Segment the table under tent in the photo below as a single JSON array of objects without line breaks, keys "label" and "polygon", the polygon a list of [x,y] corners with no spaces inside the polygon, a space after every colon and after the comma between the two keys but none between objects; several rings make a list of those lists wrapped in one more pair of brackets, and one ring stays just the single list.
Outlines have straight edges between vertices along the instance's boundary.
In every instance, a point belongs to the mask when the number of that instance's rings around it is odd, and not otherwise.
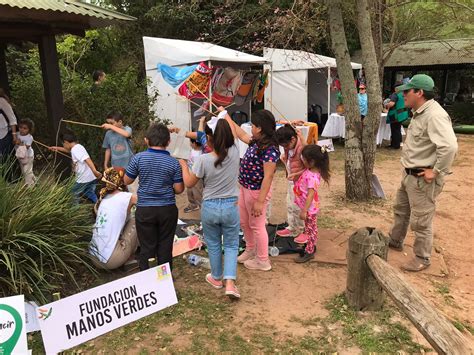
[{"label": "table under tent", "polygon": [[[265,108],[276,114],[283,115],[290,120],[297,120],[308,121],[308,112],[311,105],[317,105],[323,116],[328,117],[330,113],[335,112],[336,104],[336,92],[331,90],[332,82],[337,74],[337,61],[333,58],[303,51],[268,48],[264,48],[264,57],[271,62],[271,70],[269,74],[269,85],[265,94]],[[354,70],[361,69],[363,65],[356,63],[351,63]]]},{"label": "table under tent", "polygon": [[[209,101],[218,106],[227,106],[228,113],[233,117],[250,119],[251,111],[252,93],[244,94],[241,89],[248,88],[253,92],[258,85],[257,81],[261,79],[264,64],[269,62],[264,58],[209,43],[149,37],[143,37],[146,72],[149,83],[147,88],[150,97],[158,93],[157,100],[152,108],[157,118],[169,120],[174,126],[184,130],[196,130],[198,119],[209,111],[216,112],[216,108],[210,105]],[[184,157],[189,151],[189,145],[186,139],[173,135],[169,149],[175,156]]]}]

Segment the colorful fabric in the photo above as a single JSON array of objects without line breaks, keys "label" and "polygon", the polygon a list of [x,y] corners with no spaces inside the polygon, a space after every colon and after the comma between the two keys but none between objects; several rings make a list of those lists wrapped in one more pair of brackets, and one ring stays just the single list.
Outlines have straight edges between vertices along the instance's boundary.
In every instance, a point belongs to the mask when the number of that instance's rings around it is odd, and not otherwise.
[{"label": "colorful fabric", "polygon": [[309,127],[309,129],[307,139],[307,144],[317,144],[318,140],[318,125],[315,123],[311,122],[307,122],[303,125]]},{"label": "colorful fabric", "polygon": [[215,73],[212,80],[213,94],[212,101],[218,105],[222,106],[226,106],[232,103],[242,81],[242,73],[240,70],[236,70],[230,67],[225,68],[218,68]]},{"label": "colorful fabric", "polygon": [[257,91],[256,92],[254,96],[257,102],[260,103],[263,101],[263,98],[265,90],[268,85],[268,74],[269,70],[267,68],[261,76]]},{"label": "colorful fabric", "polygon": [[122,191],[127,191],[127,187],[124,183],[123,178],[126,171],[122,168],[113,168],[113,167],[105,170],[102,178],[102,182],[105,182],[105,187],[102,188],[99,193],[99,204],[103,200],[105,196],[117,190]]},{"label": "colorful fabric", "polygon": [[249,101],[252,100],[254,90],[258,83],[258,74],[254,72],[248,72],[243,75],[242,82],[240,86],[234,99],[236,106],[240,106]]},{"label": "colorful fabric", "polygon": [[196,69],[198,65],[187,66],[183,68],[172,67],[165,64],[158,64],[157,68],[159,72],[161,72],[163,79],[169,84],[173,87],[177,87],[187,79]]},{"label": "colorful fabric", "polygon": [[360,113],[361,115],[366,116],[368,111],[368,101],[367,94],[358,93],[358,101]]},{"label": "colorful fabric", "polygon": [[310,254],[314,253],[315,249],[315,245],[318,239],[317,215],[318,214],[310,215],[312,214],[307,214],[307,216],[305,220],[305,224],[304,233],[308,236],[308,240],[306,244],[305,251],[309,254]]},{"label": "colorful fabric", "polygon": [[204,131],[197,131],[197,143],[198,141],[201,145],[201,149],[203,154],[206,154],[211,152],[212,150],[212,148],[210,148],[207,142],[207,137]]},{"label": "colorful fabric", "polygon": [[242,160],[240,167],[239,182],[241,186],[251,190],[260,190],[262,182],[264,178],[264,169],[263,167],[264,163],[271,162],[275,163],[279,160],[280,154],[278,147],[274,146],[270,146],[264,150],[259,150],[257,144],[253,143],[248,148]]},{"label": "colorful fabric", "polygon": [[321,177],[319,173],[306,169],[300,177],[296,182],[294,188],[295,198],[295,202],[301,210],[302,208],[304,210],[309,189],[314,189],[315,191],[313,200],[308,210],[308,214],[316,215],[319,211],[319,202],[318,189],[321,181]]},{"label": "colorful fabric", "polygon": [[204,98],[207,93],[209,86],[210,80],[211,70],[205,63],[201,62],[195,69],[192,73],[178,89],[178,93],[182,96],[192,99],[193,98]]}]

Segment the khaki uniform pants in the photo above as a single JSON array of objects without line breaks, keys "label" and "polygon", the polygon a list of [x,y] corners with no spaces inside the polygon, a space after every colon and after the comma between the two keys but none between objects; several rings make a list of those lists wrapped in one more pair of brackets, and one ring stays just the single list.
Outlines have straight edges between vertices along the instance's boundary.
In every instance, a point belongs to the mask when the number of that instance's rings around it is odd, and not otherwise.
[{"label": "khaki uniform pants", "polygon": [[130,257],[134,254],[138,246],[138,241],[135,223],[135,217],[130,218],[124,227],[121,235],[116,245],[114,250],[107,263],[103,263],[98,260],[94,257],[92,258],[93,262],[97,267],[102,268],[109,270],[115,269],[125,264]]},{"label": "khaki uniform pants", "polygon": [[394,224],[390,233],[391,239],[402,244],[406,236],[409,224],[415,235],[415,240],[413,249],[415,255],[421,258],[430,258],[432,249],[433,239],[432,221],[435,213],[436,199],[443,189],[444,181],[443,176],[438,175],[436,179],[429,184],[423,178],[410,175],[405,175],[397,192],[394,208]]},{"label": "khaki uniform pants", "polygon": [[201,207],[202,202],[203,188],[203,180],[199,179],[198,183],[193,187],[191,188],[187,188],[187,194],[188,200],[190,205]]}]

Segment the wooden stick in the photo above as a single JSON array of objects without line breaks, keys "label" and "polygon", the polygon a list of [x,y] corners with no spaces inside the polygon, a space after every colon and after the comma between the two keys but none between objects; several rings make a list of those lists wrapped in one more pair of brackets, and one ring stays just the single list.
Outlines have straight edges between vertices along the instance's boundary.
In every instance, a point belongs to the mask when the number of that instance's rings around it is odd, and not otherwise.
[{"label": "wooden stick", "polygon": [[194,88],[209,101],[210,101],[209,97],[204,94],[196,85],[191,82],[193,81],[189,81],[187,82],[193,86],[193,88]]},{"label": "wooden stick", "polygon": [[[34,143],[35,141],[35,143],[48,149],[49,150],[50,150],[50,146],[47,145],[36,140],[33,140]],[[55,152],[66,157],[70,159],[72,159],[71,156],[68,155],[62,152],[55,150],[53,151]]]},{"label": "wooden stick", "polygon": [[295,129],[297,128],[280,112],[276,107],[275,107],[270,99],[271,98],[267,98],[267,100],[276,111],[281,115],[283,119]]},{"label": "wooden stick", "polygon": [[[226,109],[231,106],[235,105],[235,102],[232,103],[224,107],[224,109]],[[214,112],[216,113],[211,113],[216,116],[217,115],[219,114],[219,111]]]},{"label": "wooden stick", "polygon": [[215,115],[214,113],[202,107],[202,106],[195,102],[191,99],[184,96],[178,95],[180,94],[174,93],[179,97],[181,97],[187,100],[191,103],[201,108],[207,112],[213,115]]},{"label": "wooden stick", "polygon": [[61,121],[74,124],[89,126],[98,128],[102,128],[102,126],[88,123],[80,122],[77,121],[65,120],[64,119]]}]

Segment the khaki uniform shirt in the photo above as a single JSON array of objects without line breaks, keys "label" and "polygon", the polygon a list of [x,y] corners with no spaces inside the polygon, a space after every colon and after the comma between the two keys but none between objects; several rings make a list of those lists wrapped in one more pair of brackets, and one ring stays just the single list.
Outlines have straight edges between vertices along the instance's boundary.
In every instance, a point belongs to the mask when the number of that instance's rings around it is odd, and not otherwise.
[{"label": "khaki uniform shirt", "polygon": [[413,117],[407,131],[406,139],[403,146],[401,158],[401,163],[404,168],[433,168],[438,174],[445,175],[450,174],[450,169],[458,148],[457,139],[454,133],[449,115],[435,100],[431,99],[426,102],[419,108],[413,112]]}]

